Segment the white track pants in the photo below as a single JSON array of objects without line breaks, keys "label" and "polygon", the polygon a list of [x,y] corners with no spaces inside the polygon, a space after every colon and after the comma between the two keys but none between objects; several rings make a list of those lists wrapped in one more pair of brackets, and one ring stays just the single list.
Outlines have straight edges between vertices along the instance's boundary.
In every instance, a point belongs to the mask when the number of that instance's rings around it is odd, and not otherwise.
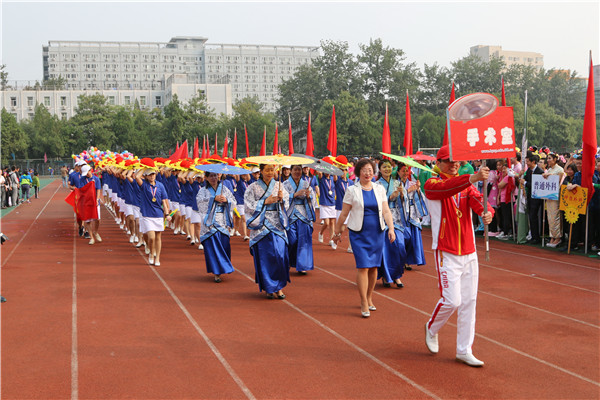
[{"label": "white track pants", "polygon": [[438,274],[438,285],[440,289],[441,296],[428,323],[430,334],[435,335],[446,323],[455,310],[458,310],[457,321],[457,354],[463,354],[472,353],[472,346],[475,334],[476,304],[478,285],[478,264],[477,253],[459,256],[451,253],[435,250],[436,267]]}]

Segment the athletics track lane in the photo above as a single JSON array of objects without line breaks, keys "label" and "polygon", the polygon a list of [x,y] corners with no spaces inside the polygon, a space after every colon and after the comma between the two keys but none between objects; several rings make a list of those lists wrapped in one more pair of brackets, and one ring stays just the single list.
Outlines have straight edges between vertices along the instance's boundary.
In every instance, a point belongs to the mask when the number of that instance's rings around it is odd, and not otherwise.
[{"label": "athletics track lane", "polygon": [[[545,271],[570,287],[526,276],[523,271],[536,268],[535,261],[513,266],[514,254],[505,261],[495,247],[520,251],[531,248],[493,242],[491,267],[481,267],[475,354],[486,361],[486,367],[478,370],[454,363],[455,327],[447,326],[440,333],[441,351],[436,357],[428,354],[423,343],[423,326],[438,297],[431,253],[426,253],[429,265],[405,274],[406,289],[383,289],[378,285],[375,299],[378,309],[368,321],[360,318],[354,279],[353,256],[339,249],[335,252],[315,241],[316,271],[304,277],[292,273],[292,284],[285,289],[288,301],[266,300],[243,274],[253,277],[253,269],[246,242],[233,238],[234,265],[240,270],[216,285],[205,273],[202,252],[187,245],[183,237],[165,233],[165,249],[161,267],[155,268],[256,398],[417,398],[432,396],[483,398],[598,398],[598,329],[560,316],[566,316],[597,326],[598,314],[597,264],[585,258],[590,267],[586,270],[544,259],[540,278]],[[141,257],[103,210],[101,233],[106,242],[90,247],[81,239],[77,240],[79,398],[241,398],[245,397]],[[39,372],[27,373],[21,368],[3,369],[3,398],[69,398],[69,365],[71,336],[67,329],[43,340],[63,343],[53,355],[44,347],[38,356]],[[24,318],[22,330],[31,334],[5,342],[19,314],[3,313],[2,366],[22,363],[21,350],[37,341],[44,325]],[[65,288],[56,294],[56,288],[41,289],[68,300],[58,304],[42,303],[44,310],[70,327],[70,287],[72,268],[69,264],[60,283]],[[10,269],[17,251],[3,270],[4,294],[10,299],[1,309],[17,299],[12,280],[24,286],[23,293],[38,292],[45,282],[19,278]],[[43,375],[49,364],[64,384],[65,395],[43,396],[50,380]],[[67,194],[60,191],[55,212],[66,209],[63,224],[53,223],[53,228],[66,224],[72,228],[72,214],[62,200]],[[28,375],[29,396],[24,396],[18,381]],[[309,317],[338,333],[338,338]],[[70,243],[72,260],[73,239],[62,240]],[[68,259],[68,245],[61,250]],[[367,352],[361,354],[351,343]],[[101,266],[88,262],[102,260]],[[429,240],[424,230],[426,249]]]}]

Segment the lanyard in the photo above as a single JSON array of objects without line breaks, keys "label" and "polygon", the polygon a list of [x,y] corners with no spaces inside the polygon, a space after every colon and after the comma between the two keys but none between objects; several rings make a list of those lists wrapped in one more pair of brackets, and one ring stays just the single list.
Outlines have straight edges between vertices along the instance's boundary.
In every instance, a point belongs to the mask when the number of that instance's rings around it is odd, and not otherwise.
[{"label": "lanyard", "polygon": [[157,186],[153,187],[152,186],[151,184],[150,186],[150,190],[151,192],[153,197],[152,198],[152,202],[156,202],[157,199],[156,198]]}]

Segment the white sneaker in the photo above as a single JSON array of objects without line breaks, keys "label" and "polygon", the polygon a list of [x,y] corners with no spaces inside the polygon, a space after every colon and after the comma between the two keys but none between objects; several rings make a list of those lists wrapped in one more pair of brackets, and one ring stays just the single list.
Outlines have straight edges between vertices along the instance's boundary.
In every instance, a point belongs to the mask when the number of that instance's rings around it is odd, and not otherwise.
[{"label": "white sneaker", "polygon": [[532,238],[532,236],[530,232],[529,232],[526,237],[527,240],[531,240]]},{"label": "white sneaker", "polygon": [[198,247],[199,250],[204,250],[204,248],[202,244],[201,243]]},{"label": "white sneaker", "polygon": [[241,233],[237,231],[235,231],[235,236],[241,236]]},{"label": "white sneaker", "polygon": [[102,240],[101,236],[97,233],[96,232],[95,237],[96,242],[102,242]]},{"label": "white sneaker", "polygon": [[126,235],[131,235],[131,232],[128,228],[126,232],[128,234]]},{"label": "white sneaker", "polygon": [[[438,353],[439,350],[438,335],[432,335],[430,334],[426,322],[425,327],[425,342],[427,347],[430,352],[434,354]],[[458,354],[457,357],[458,359]]]},{"label": "white sneaker", "polygon": [[484,362],[478,359],[472,354],[456,354],[456,360],[464,363],[470,366],[475,367],[480,367],[484,365]]},{"label": "white sneaker", "polygon": [[244,241],[248,241],[250,239],[249,236],[245,235],[247,236],[244,236]]},{"label": "white sneaker", "polygon": [[337,246],[333,240],[330,240],[329,244],[334,250],[337,249]]},{"label": "white sneaker", "polygon": [[156,266],[160,266],[160,261],[155,261],[154,265]]},{"label": "white sneaker", "polygon": [[352,247],[350,245],[347,250],[348,253],[353,253]]},{"label": "white sneaker", "polygon": [[192,239],[190,243],[190,245],[195,245],[196,241],[195,243],[195,240]]},{"label": "white sneaker", "polygon": [[150,265],[154,265],[154,257],[153,255],[149,255],[149,263]]},{"label": "white sneaker", "polygon": [[148,254],[146,255],[150,254],[150,250],[147,246],[145,249],[145,254]]},{"label": "white sneaker", "polygon": [[134,247],[138,248],[144,245],[144,243],[140,241],[136,244],[136,246]]},{"label": "white sneaker", "polygon": [[91,245],[95,244],[95,242],[94,238],[91,238],[89,242],[87,243],[90,245]]},{"label": "white sneaker", "polygon": [[557,247],[558,243],[548,243],[547,242],[546,247],[555,248]]},{"label": "white sneaker", "polygon": [[186,232],[182,230],[180,232],[181,235],[186,235]]},{"label": "white sneaker", "polygon": [[320,225],[324,225],[324,220],[321,220]]},{"label": "white sneaker", "polygon": [[179,228],[175,228],[173,234],[176,235],[179,233]]},{"label": "white sneaker", "polygon": [[191,240],[191,235],[187,235],[186,240]]},{"label": "white sneaker", "polygon": [[323,243],[323,234],[319,233],[318,235],[318,239],[319,243]]},{"label": "white sneaker", "polygon": [[129,242],[132,243],[134,243],[134,236],[130,236]]},{"label": "white sneaker", "polygon": [[120,224],[120,229],[123,230],[125,229],[125,224],[123,223]]},{"label": "white sneaker", "polygon": [[137,243],[139,242],[139,237],[135,236],[134,237],[134,242]]}]

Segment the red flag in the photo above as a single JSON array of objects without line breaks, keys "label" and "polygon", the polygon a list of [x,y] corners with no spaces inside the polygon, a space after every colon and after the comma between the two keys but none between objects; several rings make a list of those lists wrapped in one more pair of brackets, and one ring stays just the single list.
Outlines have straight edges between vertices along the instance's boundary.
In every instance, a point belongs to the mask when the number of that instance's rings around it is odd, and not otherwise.
[{"label": "red flag", "polygon": [[309,111],[309,116],[307,132],[307,137],[305,153],[307,155],[314,157],[314,146],[311,127],[311,114]]},{"label": "red flag", "polygon": [[333,106],[333,108],[330,126],[327,148],[330,152],[331,155],[335,157],[337,156],[337,133],[335,113],[335,106]]},{"label": "red flag", "polygon": [[205,158],[206,156],[206,137],[203,137],[203,146],[201,158]]},{"label": "red flag", "polygon": [[292,130],[291,119],[289,115],[288,114],[289,124],[289,140],[288,151],[288,155],[290,155],[294,153],[293,143]]},{"label": "red flag", "polygon": [[227,136],[226,135],[224,142],[223,150],[222,154],[222,158],[224,158],[228,157],[228,147],[229,141]]},{"label": "red flag", "polygon": [[597,152],[597,146],[596,125],[594,88],[592,59],[590,53],[590,66],[585,108],[583,129],[582,140],[583,144],[581,180],[581,186],[588,189],[588,204],[594,193],[593,180],[593,176],[595,169],[595,156]]},{"label": "red flag", "polygon": [[217,143],[217,133],[215,133],[215,137],[214,152],[216,154],[218,150]]},{"label": "red flag", "polygon": [[180,147],[179,142],[177,140],[176,145],[176,152]]},{"label": "red flag", "polygon": [[189,158],[188,144],[186,139],[182,144],[180,148],[181,154],[180,158]]},{"label": "red flag", "polygon": [[265,156],[266,154],[266,126],[265,126],[263,135],[263,139],[260,151],[260,156]]},{"label": "red flag", "polygon": [[47,156],[45,152],[44,157],[44,163],[47,163]]},{"label": "red flag", "polygon": [[75,188],[64,200],[73,207],[78,219],[85,221],[85,220],[98,219],[97,207],[96,190],[94,181],[91,181],[81,188]]},{"label": "red flag", "polygon": [[[384,121],[382,137],[382,152],[384,152],[390,154],[391,152],[391,138],[389,126],[388,111],[388,106],[386,102],[386,105]],[[385,159],[389,159],[389,157],[385,156],[384,157]]]},{"label": "red flag", "polygon": [[246,149],[246,157],[249,157],[249,149],[248,136],[247,131],[246,124],[244,124],[245,137]]},{"label": "red flag", "polygon": [[232,149],[232,157],[233,159],[237,159],[237,130],[235,127],[234,133],[234,137]]},{"label": "red flag", "polygon": [[[455,86],[453,81],[452,83],[452,87],[450,96],[449,105],[456,100],[455,99]],[[447,126],[448,121],[446,121],[444,136],[443,141],[443,145],[447,145],[448,143],[448,124]]]},{"label": "red flag", "polygon": [[273,151],[272,155],[279,154],[278,137],[278,127],[276,122],[275,127],[276,127],[275,134]]},{"label": "red flag", "polygon": [[199,148],[198,137],[196,137],[194,141],[193,154],[192,158],[197,159],[195,158],[199,158]]},{"label": "red flag", "polygon": [[405,148],[406,155],[413,155],[412,130],[412,125],[410,111],[409,96],[407,90],[406,105],[405,128],[405,132],[403,144]]},{"label": "red flag", "polygon": [[182,145],[178,147],[168,159],[171,160],[177,160],[183,158],[187,158],[189,155],[188,156],[187,139]]}]

